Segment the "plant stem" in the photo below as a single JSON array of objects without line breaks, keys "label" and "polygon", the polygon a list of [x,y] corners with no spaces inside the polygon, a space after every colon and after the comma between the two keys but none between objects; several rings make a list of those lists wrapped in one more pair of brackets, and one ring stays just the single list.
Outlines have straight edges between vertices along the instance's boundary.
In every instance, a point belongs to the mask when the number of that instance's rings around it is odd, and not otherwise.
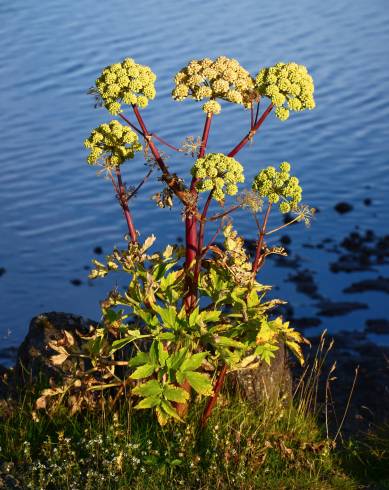
[{"label": "plant stem", "polygon": [[120,167],[118,165],[115,169],[116,177],[117,175],[118,187],[117,185],[118,191],[118,198],[124,214],[127,224],[132,243],[137,243],[137,236],[128,204],[128,199],[126,195],[126,190],[122,180]]},{"label": "plant stem", "polygon": [[269,203],[266,211],[261,229],[259,235],[259,239],[257,245],[255,259],[253,265],[253,272],[254,278],[256,274],[262,261],[261,258],[262,258],[261,254],[268,220],[272,205],[273,204]]},{"label": "plant stem", "polygon": [[[186,208],[185,230],[186,232],[186,256],[185,267],[188,272],[196,259],[198,252],[197,217]],[[209,135],[213,114],[207,114],[205,120],[201,144],[198,156],[198,158],[202,158],[205,153]],[[194,278],[192,279],[188,277],[188,287],[189,291],[185,299],[186,310],[191,311],[197,299],[197,288],[195,284]],[[193,176],[191,183],[190,190],[194,201],[197,201],[198,194],[196,188],[197,179]]]},{"label": "plant stem", "polygon": [[224,383],[225,376],[227,372],[227,366],[228,365],[224,364],[215,384],[213,397],[211,397],[203,413],[201,420],[201,427],[203,428],[205,427],[214,407],[215,407],[219,394]]},{"label": "plant stem", "polygon": [[178,179],[176,175],[172,175],[169,171],[163,159],[160,154],[158,149],[152,140],[152,136],[147,129],[142,117],[137,106],[133,105],[133,110],[138,122],[142,129],[142,134],[146,141],[153,155],[155,160],[159,167],[162,172],[162,179],[169,187],[185,206],[190,205],[190,201],[187,196],[188,192],[185,188],[183,188],[182,182]]},{"label": "plant stem", "polygon": [[199,229],[199,233],[197,245],[196,263],[193,280],[194,284],[194,288],[197,289],[198,285],[198,280],[201,268],[201,265],[203,254],[202,252],[204,243],[204,236],[206,220],[206,216],[211,203],[213,194],[213,189],[209,194],[205,204],[203,210],[201,217]]},{"label": "plant stem", "polygon": [[273,103],[270,103],[266,110],[264,112],[261,117],[256,123],[247,135],[233,148],[227,156],[232,157],[236,155],[247,143],[251,139],[253,135],[259,128],[265,120],[270,113],[273,107]]}]

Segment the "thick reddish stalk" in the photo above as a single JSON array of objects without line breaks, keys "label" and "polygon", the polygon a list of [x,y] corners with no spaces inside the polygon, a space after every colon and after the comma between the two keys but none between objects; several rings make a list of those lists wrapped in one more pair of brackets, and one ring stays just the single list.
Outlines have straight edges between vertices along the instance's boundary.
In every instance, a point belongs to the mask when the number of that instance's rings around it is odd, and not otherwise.
[{"label": "thick reddish stalk", "polygon": [[203,257],[202,251],[204,243],[204,234],[206,221],[206,216],[212,199],[213,191],[211,191],[208,196],[202,213],[201,218],[198,237],[197,249],[196,264],[195,268],[193,281],[195,290],[198,286],[198,280],[201,268],[202,257]]},{"label": "thick reddish stalk", "polygon": [[260,127],[270,113],[273,107],[273,103],[270,103],[266,110],[264,112],[261,117],[256,123],[250,131],[236,146],[233,150],[232,149],[228,155],[230,157],[231,157],[235,156],[247,143],[251,139],[253,135]]},{"label": "thick reddish stalk", "polygon": [[260,231],[258,243],[257,244],[256,253],[253,265],[253,274],[255,275],[257,272],[262,261],[261,259],[261,255],[267,224],[271,209],[272,205],[273,204],[269,203],[264,218],[262,226]]},{"label": "thick reddish stalk", "polygon": [[[197,220],[195,214],[187,213],[185,221],[186,241],[186,258],[185,265],[187,272],[198,256],[198,249]],[[206,151],[212,119],[212,114],[207,114],[204,126],[200,150],[199,151],[198,158],[202,158]],[[193,280],[188,279],[189,292],[185,299],[185,304],[187,311],[190,311],[194,305],[196,300],[197,294],[196,288]],[[197,192],[195,186],[197,181],[193,176],[190,189],[195,201],[197,198]]]},{"label": "thick reddish stalk", "polygon": [[127,224],[132,243],[137,243],[137,236],[130,211],[128,205],[128,201],[124,184],[123,185],[121,174],[120,167],[116,167],[115,171],[116,173],[118,184],[118,198],[124,214]]},{"label": "thick reddish stalk", "polygon": [[214,388],[214,395],[210,398],[202,416],[201,423],[201,427],[203,428],[205,427],[214,407],[215,407],[219,394],[224,383],[225,376],[227,372],[227,365],[224,365],[219,375]]}]

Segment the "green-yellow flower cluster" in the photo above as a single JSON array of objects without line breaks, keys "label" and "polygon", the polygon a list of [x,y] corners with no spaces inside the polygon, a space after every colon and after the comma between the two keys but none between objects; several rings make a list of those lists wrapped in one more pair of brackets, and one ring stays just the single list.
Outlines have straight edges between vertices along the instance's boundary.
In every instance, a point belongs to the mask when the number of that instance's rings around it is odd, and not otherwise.
[{"label": "green-yellow flower cluster", "polygon": [[261,69],[256,78],[256,87],[261,95],[269,97],[276,108],[275,112],[277,117],[281,120],[287,120],[291,111],[301,111],[307,109],[313,109],[315,106],[315,101],[313,96],[314,90],[313,78],[309,75],[306,67],[295,63],[283,63],[281,62],[271,67]]},{"label": "green-yellow flower cluster", "polygon": [[194,177],[199,180],[196,185],[197,190],[200,192],[213,191],[213,197],[216,201],[220,202],[224,200],[225,194],[230,195],[235,195],[238,191],[237,183],[244,183],[243,166],[233,158],[220,153],[211,153],[197,160],[192,168],[191,172]]},{"label": "green-yellow flower cluster", "polygon": [[172,93],[173,99],[181,101],[189,97],[199,101],[205,99],[209,99],[203,106],[203,111],[209,114],[219,114],[221,110],[221,105],[214,99],[218,98],[247,107],[251,107],[252,101],[257,97],[254,80],[246,70],[242,68],[237,60],[228,58],[224,56],[220,56],[214,61],[208,58],[197,60],[193,60],[185,67],[178,72],[175,77],[175,87]]},{"label": "green-yellow flower cluster", "polygon": [[267,197],[270,203],[276,203],[280,202],[279,207],[281,213],[285,213],[296,210],[302,197],[302,190],[299,184],[298,178],[290,175],[291,165],[287,162],[281,162],[278,172],[274,167],[270,166],[258,173],[253,182],[252,187],[261,197]]},{"label": "green-yellow flower cluster", "polygon": [[84,141],[85,147],[91,150],[86,161],[91,165],[96,165],[101,161],[106,168],[113,168],[122,164],[125,160],[132,159],[137,151],[142,151],[142,146],[139,142],[137,134],[128,126],[124,126],[114,119],[108,124],[103,124],[92,131],[90,137]]},{"label": "green-yellow flower cluster", "polygon": [[148,106],[148,101],[155,98],[156,92],[154,85],[156,76],[148,66],[138,64],[131,58],[127,58],[121,63],[116,63],[106,67],[100,76],[96,81],[96,87],[99,94],[103,100],[105,106],[113,115],[117,115],[121,110],[121,102],[129,105],[135,104],[142,108]]}]

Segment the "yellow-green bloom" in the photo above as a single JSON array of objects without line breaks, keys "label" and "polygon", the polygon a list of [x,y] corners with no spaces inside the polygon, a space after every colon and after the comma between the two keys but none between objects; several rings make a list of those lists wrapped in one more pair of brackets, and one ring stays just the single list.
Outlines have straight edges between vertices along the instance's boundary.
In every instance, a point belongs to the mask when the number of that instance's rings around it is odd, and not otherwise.
[{"label": "yellow-green bloom", "polygon": [[112,120],[109,124],[103,124],[92,131],[90,137],[84,141],[84,146],[91,151],[86,161],[91,165],[96,165],[100,164],[109,169],[113,168],[122,164],[125,160],[132,159],[136,152],[142,151],[142,146],[139,142],[137,134],[128,126],[124,126],[116,120]]},{"label": "yellow-green bloom", "polygon": [[270,203],[276,203],[280,202],[279,207],[281,213],[285,213],[296,210],[302,198],[302,190],[299,184],[299,180],[295,176],[291,176],[290,173],[291,168],[290,163],[285,161],[280,164],[278,172],[274,167],[270,166],[258,173],[254,179],[252,186],[252,189],[258,193],[260,197],[267,197]]},{"label": "yellow-green bloom", "polygon": [[257,100],[258,96],[253,78],[245,69],[240,66],[237,60],[228,58],[224,56],[220,56],[214,62],[208,58],[197,60],[193,60],[185,67],[180,70],[174,77],[175,87],[172,92],[173,99],[181,101],[187,98],[192,98],[196,100],[211,99],[207,103],[203,105],[203,110],[208,113],[217,114],[220,112],[221,108],[220,104],[214,100],[218,98],[234,103],[240,104],[247,108],[251,107],[253,100]]},{"label": "yellow-green bloom", "polygon": [[314,91],[314,83],[305,66],[294,63],[283,63],[281,62],[271,67],[261,69],[256,78],[256,83],[255,87],[260,95],[269,97],[276,108],[275,113],[280,120],[284,120],[288,119],[291,111],[301,111],[307,109],[312,109],[316,106],[313,95]]},{"label": "yellow-green bloom", "polygon": [[121,110],[121,104],[136,104],[143,108],[147,106],[149,101],[155,98],[156,93],[154,85],[156,76],[148,66],[138,64],[131,58],[127,58],[121,63],[116,63],[106,67],[100,76],[96,81],[96,88],[103,101],[105,106],[112,114],[117,115]]},{"label": "yellow-green bloom", "polygon": [[197,159],[190,173],[197,179],[201,179],[197,182],[196,187],[199,192],[213,191],[213,198],[219,202],[224,200],[225,194],[230,195],[235,195],[238,191],[237,183],[244,183],[243,166],[233,158],[220,153],[209,153],[205,157]]}]

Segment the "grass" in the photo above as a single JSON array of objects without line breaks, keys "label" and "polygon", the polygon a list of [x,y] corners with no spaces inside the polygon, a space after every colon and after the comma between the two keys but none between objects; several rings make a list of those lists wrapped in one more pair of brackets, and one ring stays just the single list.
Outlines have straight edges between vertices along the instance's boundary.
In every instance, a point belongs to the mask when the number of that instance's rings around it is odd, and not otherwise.
[{"label": "grass", "polygon": [[324,437],[315,419],[280,401],[256,407],[236,399],[224,397],[202,434],[198,429],[201,408],[189,414],[187,424],[171,425],[161,428],[152,416],[143,412],[134,412],[129,405],[123,404],[116,413],[87,414],[83,416],[71,417],[62,412],[51,418],[46,415],[31,415],[31,401],[26,398],[17,412],[3,422],[0,433],[1,460],[8,463],[10,473],[22,482],[22,488],[47,489],[166,489],[174,488],[197,489],[306,489],[358,488],[354,480],[346,475],[339,463],[339,457],[333,453],[331,441]]},{"label": "grass", "polygon": [[[39,391],[25,393],[16,410],[0,419],[0,488],[16,488],[1,485],[14,476],[20,483],[20,488],[61,490],[158,489],[255,489],[298,490],[355,489],[389,490],[389,423],[362,438],[343,441],[337,436],[336,442],[328,436],[329,425],[327,416],[319,417],[325,407],[317,405],[317,394],[326,354],[324,338],[309,368],[304,371],[292,400],[278,399],[255,404],[242,400],[237,395],[223,394],[204,431],[199,431],[199,422],[205,401],[194,404],[185,422],[160,427],[153,415],[145,411],[133,410],[130,402],[124,400],[112,411],[87,412],[71,417],[64,406],[54,416],[34,411],[34,402]],[[327,380],[333,374],[330,368]]]}]

